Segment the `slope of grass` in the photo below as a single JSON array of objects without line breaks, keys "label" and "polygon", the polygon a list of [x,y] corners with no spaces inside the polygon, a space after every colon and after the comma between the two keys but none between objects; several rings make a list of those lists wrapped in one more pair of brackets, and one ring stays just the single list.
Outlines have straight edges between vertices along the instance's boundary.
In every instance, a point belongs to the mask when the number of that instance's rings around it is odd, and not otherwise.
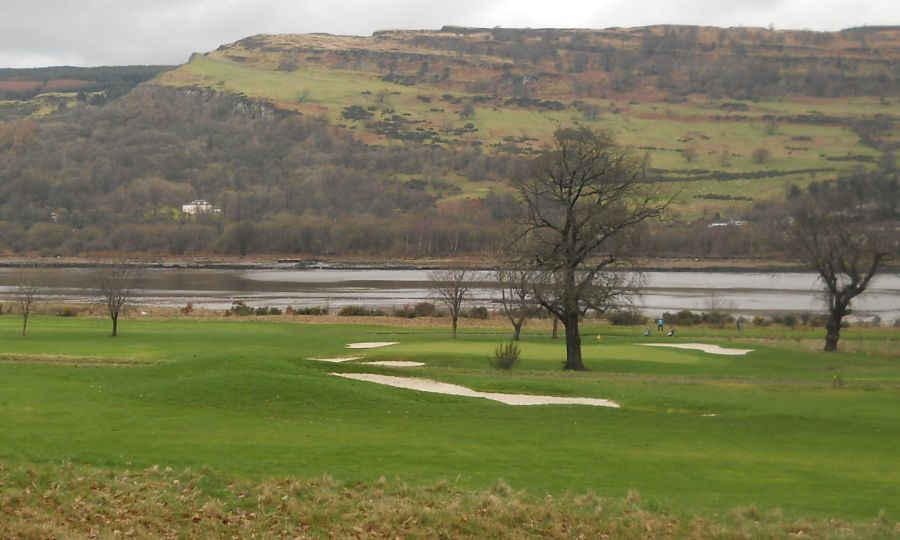
[{"label": "slope of grass", "polygon": [[[509,332],[471,329],[454,343],[440,330],[366,326],[182,320],[125,321],[118,339],[109,338],[107,320],[36,318],[29,339],[18,339],[16,319],[0,319],[0,342],[7,355],[0,366],[0,461],[13,468],[64,462],[122,470],[153,466],[200,469],[254,481],[276,476],[313,477],[328,473],[342,482],[374,483],[381,477],[398,478],[417,486],[445,480],[463,489],[484,489],[501,480],[534,494],[593,491],[603,497],[622,498],[633,488],[654,504],[680,512],[711,514],[754,504],[763,511],[778,507],[788,516],[834,516],[855,520],[898,516],[898,372],[895,358],[867,355],[813,353],[755,344],[747,357],[722,357],[691,351],[641,347],[638,329],[603,331],[602,341],[585,336],[585,359],[592,372],[575,374],[558,371],[565,346],[537,333],[523,341],[521,370],[499,373],[487,368],[487,357]],[[512,407],[483,400],[420,393],[332,377],[329,372],[368,372],[423,376],[483,390],[610,398],[621,402],[620,410],[575,406]],[[399,340],[396,347],[363,351],[365,359],[416,359],[428,365],[418,370],[308,361],[306,357],[346,355],[346,342]],[[694,330],[681,339],[730,344],[725,331]],[[866,338],[896,340],[894,333],[869,333]],[[833,376],[841,375],[845,386],[832,389]]]}]

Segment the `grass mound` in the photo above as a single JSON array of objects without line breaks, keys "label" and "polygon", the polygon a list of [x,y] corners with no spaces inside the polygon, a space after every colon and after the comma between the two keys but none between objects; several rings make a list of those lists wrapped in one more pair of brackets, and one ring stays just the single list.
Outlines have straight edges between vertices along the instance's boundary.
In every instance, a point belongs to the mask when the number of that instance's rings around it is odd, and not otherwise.
[{"label": "grass mound", "polygon": [[634,491],[623,499],[604,499],[588,493],[539,498],[500,482],[486,490],[466,491],[446,482],[414,487],[400,481],[379,480],[371,484],[338,482],[327,475],[312,479],[281,478],[258,482],[217,477],[209,474],[155,467],[139,471],[114,471],[67,464],[7,469],[0,465],[0,537],[9,538],[103,538],[124,537],[199,538],[253,537],[282,538],[337,537],[376,538],[417,537],[442,538],[749,538],[888,538],[900,534],[900,526],[880,518],[866,524],[830,519],[788,521],[777,510],[762,514],[750,507],[714,517],[682,515],[644,505]]}]

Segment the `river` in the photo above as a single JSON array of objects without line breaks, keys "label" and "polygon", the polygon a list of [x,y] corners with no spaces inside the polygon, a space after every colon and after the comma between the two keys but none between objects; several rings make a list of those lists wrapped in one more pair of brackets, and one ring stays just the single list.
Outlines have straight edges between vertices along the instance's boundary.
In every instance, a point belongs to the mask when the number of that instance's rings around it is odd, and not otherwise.
[{"label": "river", "polygon": [[[327,307],[333,310],[348,305],[387,308],[433,300],[429,293],[428,271],[416,269],[323,268],[319,269],[227,269],[152,268],[146,270],[137,287],[134,304],[160,306],[183,306],[190,302],[196,307],[225,310],[235,301],[242,301],[252,306],[295,307]],[[680,310],[707,311],[712,308],[736,314],[774,314],[780,312],[824,312],[824,302],[820,287],[813,274],[792,272],[764,273],[750,272],[655,271],[645,273],[645,284],[640,295],[634,298],[634,307],[651,316]],[[41,270],[42,298],[48,302],[79,303],[97,301],[92,269],[86,268],[49,268]],[[885,274],[875,277],[868,291],[852,302],[856,319],[879,316],[885,323],[900,319],[900,274]],[[16,269],[0,268],[0,301],[14,301]],[[475,289],[472,304],[491,306],[497,296],[496,290],[486,283]],[[481,275],[485,282],[491,281],[488,272]]]}]

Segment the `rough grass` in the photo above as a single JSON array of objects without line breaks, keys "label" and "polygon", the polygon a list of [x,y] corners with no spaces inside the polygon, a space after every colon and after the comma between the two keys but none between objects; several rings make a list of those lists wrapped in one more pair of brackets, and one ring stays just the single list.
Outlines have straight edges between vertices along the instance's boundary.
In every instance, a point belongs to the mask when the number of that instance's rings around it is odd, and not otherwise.
[{"label": "rough grass", "polygon": [[787,519],[777,509],[762,513],[754,507],[739,508],[714,517],[678,513],[643,502],[636,491],[621,499],[602,498],[590,492],[541,497],[514,489],[501,481],[486,489],[467,490],[447,482],[416,486],[383,478],[371,483],[341,483],[326,475],[309,479],[279,478],[256,482],[216,476],[206,471],[200,473],[155,467],[134,471],[114,471],[67,464],[32,467],[0,467],[0,536],[7,538],[352,538],[519,538],[711,539],[715,538],[772,539],[807,537],[826,539],[884,539],[900,535],[900,526],[880,516],[870,522],[850,522],[839,519]]}]

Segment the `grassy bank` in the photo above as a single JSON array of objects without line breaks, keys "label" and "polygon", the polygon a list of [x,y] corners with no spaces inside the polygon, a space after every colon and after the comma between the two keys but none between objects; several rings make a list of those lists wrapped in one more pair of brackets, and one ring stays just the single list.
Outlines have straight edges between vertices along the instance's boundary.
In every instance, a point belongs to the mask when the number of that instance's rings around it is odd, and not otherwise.
[{"label": "grassy bank", "polygon": [[[900,370],[896,355],[897,331],[850,328],[845,340],[884,344],[867,352],[824,354],[795,345],[817,337],[816,330],[758,329],[738,342],[732,330],[680,329],[678,341],[714,343],[754,349],[748,356],[716,356],[697,351],[643,347],[639,328],[587,327],[584,343],[588,373],[561,373],[564,346],[541,329],[525,335],[521,366],[511,373],[490,370],[486,359],[510,334],[505,327],[466,328],[454,343],[445,328],[354,324],[300,324],[283,321],[167,319],[124,321],[119,338],[111,339],[106,319],[37,317],[31,324],[29,339],[18,338],[19,319],[0,318],[0,459],[6,472],[4,487],[26,488],[29,475],[54,475],[74,467],[73,477],[96,474],[114,484],[126,470],[203,470],[196,505],[226,497],[221,486],[246,483],[265,493],[277,478],[308,479],[331,475],[339,491],[358,484],[362,492],[407,485],[418,494],[431,493],[426,486],[447,485],[448,498],[487,497],[501,480],[514,492],[526,490],[536,508],[544,496],[591,492],[616,504],[602,506],[622,515],[629,491],[641,493],[643,509],[663,515],[704,517],[718,525],[737,508],[755,507],[762,517],[778,509],[777,527],[800,520],[829,520],[896,523],[900,516],[896,487],[900,482]],[[361,372],[425,377],[485,391],[607,398],[621,403],[621,409],[568,406],[513,407],[485,400],[421,393],[333,377],[331,372]],[[338,364],[310,361],[305,358],[348,355],[345,344],[358,341],[398,341],[398,346],[361,351],[362,361]],[[365,365],[373,359],[420,360],[426,367],[400,369]],[[139,473],[151,484],[158,473]],[[478,529],[459,529],[460,534],[479,535]],[[378,488],[382,476],[394,487]],[[35,507],[25,496],[20,507]]]}]

